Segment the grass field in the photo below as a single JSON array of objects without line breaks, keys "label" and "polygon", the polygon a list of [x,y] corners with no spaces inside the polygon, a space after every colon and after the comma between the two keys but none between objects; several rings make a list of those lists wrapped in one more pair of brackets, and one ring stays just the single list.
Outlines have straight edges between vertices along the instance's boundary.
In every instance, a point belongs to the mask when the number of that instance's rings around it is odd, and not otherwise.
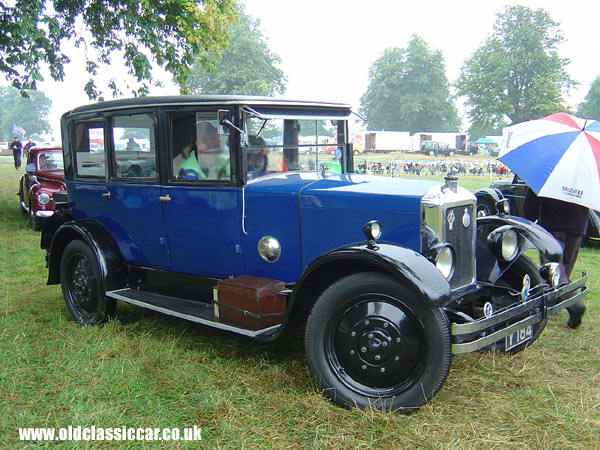
[{"label": "grass field", "polygon": [[[600,449],[600,314],[598,302],[600,291],[600,249],[583,248],[576,269],[589,271],[588,310],[578,331],[565,327],[566,313],[550,318],[547,329],[533,346],[514,356],[488,352],[455,357],[447,382],[429,404],[410,416],[344,409],[332,405],[321,396],[309,373],[303,350],[303,335],[298,331],[274,343],[264,344],[119,303],[117,318],[102,327],[80,327],[69,318],[59,286],[47,286],[44,254],[39,247],[40,234],[31,231],[16,198],[18,175],[7,157],[1,157],[0,176],[0,449],[60,448],[122,448],[283,449],[288,448],[327,449]],[[19,442],[19,427],[69,427],[202,427],[202,442]]]}]

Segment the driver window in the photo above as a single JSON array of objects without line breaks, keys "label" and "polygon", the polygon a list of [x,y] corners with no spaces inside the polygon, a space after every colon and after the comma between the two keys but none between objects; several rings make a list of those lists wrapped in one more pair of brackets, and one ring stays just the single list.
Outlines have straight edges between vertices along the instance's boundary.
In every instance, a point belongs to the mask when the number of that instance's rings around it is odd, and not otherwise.
[{"label": "driver window", "polygon": [[227,136],[218,135],[216,112],[213,113],[180,113],[172,115],[172,141],[171,146],[173,166],[172,178],[187,180],[231,180],[230,159],[230,153]]}]

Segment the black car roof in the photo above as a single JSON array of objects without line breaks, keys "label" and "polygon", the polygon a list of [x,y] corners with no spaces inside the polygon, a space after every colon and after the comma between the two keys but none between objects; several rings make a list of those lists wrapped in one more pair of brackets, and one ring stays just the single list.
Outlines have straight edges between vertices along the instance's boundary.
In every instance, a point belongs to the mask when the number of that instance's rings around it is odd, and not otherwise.
[{"label": "black car roof", "polygon": [[81,106],[65,113],[63,117],[84,113],[140,107],[163,106],[206,105],[246,105],[250,106],[254,105],[259,106],[264,105],[290,107],[306,107],[350,109],[350,105],[338,103],[311,101],[304,101],[292,100],[281,98],[250,96],[216,95],[181,95],[179,96],[154,96],[131,98],[112,100]]}]

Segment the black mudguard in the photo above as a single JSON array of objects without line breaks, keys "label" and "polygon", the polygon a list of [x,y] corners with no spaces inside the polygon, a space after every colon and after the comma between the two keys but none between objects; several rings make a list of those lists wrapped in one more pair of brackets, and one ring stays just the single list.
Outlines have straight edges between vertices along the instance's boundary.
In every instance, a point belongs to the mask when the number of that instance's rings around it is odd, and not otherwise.
[{"label": "black mudguard", "polygon": [[65,248],[72,240],[77,239],[84,241],[95,254],[102,276],[101,282],[104,292],[124,287],[127,282],[127,270],[119,250],[109,232],[98,222],[94,220],[70,221],[60,225],[52,237],[48,250],[47,261],[49,272],[47,284],[60,284],[60,264],[62,255]]},{"label": "black mudguard", "polygon": [[520,255],[525,251],[532,248],[536,249],[552,262],[560,262],[562,258],[562,246],[549,232],[542,227],[526,219],[515,216],[486,216],[477,219],[477,241],[476,245],[477,267],[477,280],[494,283],[511,264],[501,260],[490,250],[487,244],[487,238],[490,233],[499,227],[508,225],[514,228],[521,238],[522,245]]},{"label": "black mudguard", "polygon": [[281,334],[288,324],[293,325],[299,324],[307,317],[314,303],[322,291],[338,279],[359,271],[377,271],[389,274],[419,296],[426,303],[434,307],[444,307],[451,299],[450,286],[448,282],[434,265],[419,253],[392,243],[377,243],[373,248],[364,243],[356,243],[333,250],[321,256],[312,262],[303,272],[295,284],[288,301],[286,316],[283,325],[272,335],[261,337],[260,340],[273,340]]}]

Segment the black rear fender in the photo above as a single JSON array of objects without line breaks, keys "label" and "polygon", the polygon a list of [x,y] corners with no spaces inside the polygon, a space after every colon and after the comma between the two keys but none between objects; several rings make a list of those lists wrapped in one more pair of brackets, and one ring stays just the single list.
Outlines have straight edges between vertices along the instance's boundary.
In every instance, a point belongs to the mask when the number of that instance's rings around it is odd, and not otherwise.
[{"label": "black rear fender", "polygon": [[125,264],[118,248],[109,233],[99,222],[92,220],[84,220],[75,222],[67,222],[61,225],[53,235],[48,250],[47,262],[49,271],[47,284],[60,284],[60,263],[64,250],[69,243],[76,239],[81,240],[88,245],[96,257],[102,276],[101,282],[105,291],[125,287],[127,280],[127,272]]}]

